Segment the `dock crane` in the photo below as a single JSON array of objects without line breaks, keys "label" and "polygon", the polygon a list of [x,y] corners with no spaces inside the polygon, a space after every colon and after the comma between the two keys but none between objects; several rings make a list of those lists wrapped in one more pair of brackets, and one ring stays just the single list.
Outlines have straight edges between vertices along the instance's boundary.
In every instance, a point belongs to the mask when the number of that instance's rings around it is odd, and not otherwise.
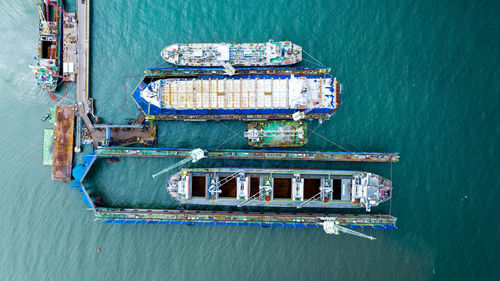
[{"label": "dock crane", "polygon": [[339,225],[338,221],[336,221],[336,218],[332,217],[320,217],[319,219],[323,220],[322,224],[323,226],[323,230],[328,234],[333,234],[337,235],[341,232],[372,240],[373,240],[377,239],[375,237],[364,234],[347,228]]},{"label": "dock crane", "polygon": [[171,170],[182,165],[183,165],[188,162],[191,161],[194,163],[204,158],[205,158],[204,151],[201,148],[195,149],[190,152],[190,156],[178,162],[173,164],[161,171],[151,176],[154,178]]}]

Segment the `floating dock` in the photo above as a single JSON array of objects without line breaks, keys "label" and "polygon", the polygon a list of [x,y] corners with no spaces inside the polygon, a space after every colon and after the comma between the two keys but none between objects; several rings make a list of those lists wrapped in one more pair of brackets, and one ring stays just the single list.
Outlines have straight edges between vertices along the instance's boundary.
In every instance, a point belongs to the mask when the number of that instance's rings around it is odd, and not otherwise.
[{"label": "floating dock", "polygon": [[[226,75],[225,68],[150,68],[145,70],[143,80],[146,78],[152,79],[173,78],[181,77],[184,78],[191,78],[196,76],[215,75]],[[323,67],[281,67],[277,68],[263,67],[248,67],[246,68],[235,68],[235,75],[288,75],[292,74],[297,75],[328,75],[332,69]]]},{"label": "floating dock", "polygon": [[98,208],[95,214],[97,220],[103,223],[126,223],[149,224],[170,224],[203,225],[254,226],[269,227],[273,226],[288,227],[321,228],[325,221],[330,220],[335,222],[339,225],[349,227],[353,229],[372,229],[376,230],[389,229],[396,229],[396,218],[388,215],[355,215],[333,214],[319,214],[279,213],[214,211],[176,210],[144,209],[128,209],[106,208]]},{"label": "floating dock", "polygon": [[71,180],[71,174],[73,154],[74,117],[75,111],[73,106],[65,105],[57,105],[55,108],[55,121],[53,135],[53,154],[52,175],[52,179],[55,180],[66,181]]},{"label": "floating dock", "polygon": [[[399,161],[399,153],[393,153],[356,152],[307,151],[277,150],[248,150],[226,149],[203,149],[206,158],[219,159],[229,159],[282,160],[297,160],[320,161],[342,161],[365,162],[395,162]],[[193,149],[174,148],[139,148],[107,147],[99,147],[96,152],[97,157],[105,158],[116,157],[159,157],[182,158],[187,158],[191,156],[190,153]]]}]

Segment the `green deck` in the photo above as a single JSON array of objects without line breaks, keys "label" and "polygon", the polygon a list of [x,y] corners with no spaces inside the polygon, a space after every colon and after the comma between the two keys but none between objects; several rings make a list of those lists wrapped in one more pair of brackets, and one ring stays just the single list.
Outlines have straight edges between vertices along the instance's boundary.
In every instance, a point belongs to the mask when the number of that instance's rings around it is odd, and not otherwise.
[{"label": "green deck", "polygon": [[53,155],[52,151],[53,147],[53,129],[44,129],[43,150],[43,165],[52,165],[53,161]]}]

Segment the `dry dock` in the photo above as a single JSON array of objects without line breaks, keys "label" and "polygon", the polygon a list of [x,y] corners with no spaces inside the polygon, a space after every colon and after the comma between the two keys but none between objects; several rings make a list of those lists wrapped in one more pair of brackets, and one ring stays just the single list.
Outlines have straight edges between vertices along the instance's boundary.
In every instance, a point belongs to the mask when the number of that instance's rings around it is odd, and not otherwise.
[{"label": "dry dock", "polygon": [[355,215],[333,214],[292,213],[248,212],[214,211],[174,210],[142,209],[127,209],[105,208],[98,208],[95,213],[96,219],[104,223],[168,224],[202,225],[253,226],[269,227],[273,226],[292,227],[319,228],[325,220],[332,220],[338,223],[338,225],[349,227],[355,229],[372,229],[376,230],[385,229],[396,229],[396,218],[389,215]]},{"label": "dry dock", "polygon": [[57,105],[55,108],[55,121],[53,134],[54,138],[53,143],[53,154],[52,175],[52,179],[64,181],[71,180],[71,176],[73,153],[74,116],[75,112],[73,106],[65,105]]},{"label": "dry dock", "polygon": [[[361,152],[344,152],[322,151],[304,151],[282,150],[249,150],[227,149],[203,149],[206,158],[221,159],[246,159],[250,160],[254,159],[265,160],[297,160],[320,161],[342,161],[365,162],[395,162],[399,161],[399,157],[398,153],[383,153]],[[139,148],[101,147],[97,151],[97,156],[102,158],[111,157],[151,157],[184,158],[189,157],[192,149],[176,148]]]}]

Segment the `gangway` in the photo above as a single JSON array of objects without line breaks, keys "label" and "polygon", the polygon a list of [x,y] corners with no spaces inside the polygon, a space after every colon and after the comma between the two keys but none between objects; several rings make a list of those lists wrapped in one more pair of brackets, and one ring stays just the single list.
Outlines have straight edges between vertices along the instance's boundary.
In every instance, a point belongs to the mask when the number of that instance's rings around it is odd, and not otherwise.
[{"label": "gangway", "polygon": [[204,152],[202,149],[198,148],[191,151],[189,157],[182,160],[176,163],[171,165],[165,169],[157,173],[152,175],[153,178],[167,172],[188,162],[191,161],[194,163],[200,160],[205,157]]},{"label": "gangway", "polygon": [[337,235],[341,232],[372,240],[375,240],[376,238],[347,228],[339,225],[338,221],[336,221],[336,218],[328,217],[321,217],[319,218],[325,221],[322,223],[324,231],[328,234],[333,234]]}]

